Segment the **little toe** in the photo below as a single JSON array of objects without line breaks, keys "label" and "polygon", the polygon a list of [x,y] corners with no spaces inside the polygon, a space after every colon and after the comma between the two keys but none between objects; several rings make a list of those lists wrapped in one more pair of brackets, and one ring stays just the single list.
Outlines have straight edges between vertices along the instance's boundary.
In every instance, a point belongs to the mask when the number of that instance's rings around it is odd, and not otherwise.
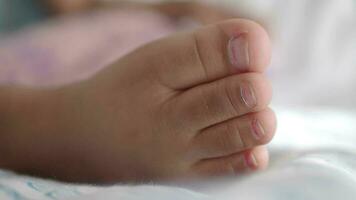
[{"label": "little toe", "polygon": [[[150,62],[159,62],[154,64],[157,68],[157,73],[160,81],[166,85],[173,89],[186,89],[204,83],[213,81],[234,74],[244,72],[263,72],[269,64],[271,49],[268,35],[264,29],[259,25],[252,21],[241,19],[233,19],[216,24],[200,28],[193,32],[178,34],[161,40],[160,42],[152,43],[150,51],[154,56],[159,56],[161,59],[150,59]],[[163,55],[156,55],[160,52]]]},{"label": "little toe", "polygon": [[253,149],[223,157],[215,158],[204,160],[202,160],[194,165],[193,165],[192,169],[194,174],[199,177],[205,177],[224,176],[239,175],[248,172],[260,170],[265,169],[268,165],[269,156],[267,148],[264,146],[254,147]]},{"label": "little toe", "polygon": [[197,159],[205,159],[225,156],[237,153],[260,145],[267,144],[273,138],[276,128],[276,117],[274,113],[271,109],[266,109],[266,110],[259,112],[232,119],[207,128],[201,131],[193,140],[191,148],[192,158]]}]

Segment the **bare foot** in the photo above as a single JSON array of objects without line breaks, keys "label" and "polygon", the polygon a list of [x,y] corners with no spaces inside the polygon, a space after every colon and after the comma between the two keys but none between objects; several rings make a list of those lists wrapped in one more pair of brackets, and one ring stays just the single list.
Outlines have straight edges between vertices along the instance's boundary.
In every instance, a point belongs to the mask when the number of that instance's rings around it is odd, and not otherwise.
[{"label": "bare foot", "polygon": [[[270,46],[268,37],[263,28],[251,21],[236,19],[200,28],[194,32],[177,34],[148,44],[124,57],[89,80],[67,86],[54,91],[42,91],[30,105],[31,109],[43,107],[22,120],[28,124],[26,128],[13,125],[8,125],[13,133],[10,144],[3,149],[10,158],[3,166],[21,171],[50,176],[69,181],[102,182],[115,182],[168,180],[192,177],[205,177],[221,175],[233,175],[265,168],[268,162],[268,154],[266,148],[260,145],[268,143],[273,137],[276,126],[275,115],[268,107],[271,96],[271,88],[263,73],[269,63],[270,57]],[[21,144],[21,148],[14,147]]]}]

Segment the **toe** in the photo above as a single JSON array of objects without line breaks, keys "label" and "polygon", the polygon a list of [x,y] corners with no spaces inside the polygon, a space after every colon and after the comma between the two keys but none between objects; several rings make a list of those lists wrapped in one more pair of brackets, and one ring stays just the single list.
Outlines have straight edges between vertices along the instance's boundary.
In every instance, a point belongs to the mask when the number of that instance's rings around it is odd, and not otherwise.
[{"label": "toe", "polygon": [[265,110],[271,99],[271,87],[267,79],[261,73],[246,73],[228,77],[227,78],[210,83],[198,86],[187,91],[178,96],[172,104],[171,106],[173,111],[171,115],[175,118],[178,118],[180,123],[186,127],[190,127],[191,129],[200,130],[205,128],[239,116],[241,116],[247,113]]},{"label": "toe", "polygon": [[203,159],[226,156],[240,152],[260,145],[267,144],[273,138],[276,128],[276,118],[274,112],[267,108],[266,110],[256,113],[249,114],[244,116],[232,119],[207,128],[201,131],[193,140],[191,148],[192,158],[197,159]]},{"label": "toe", "polygon": [[159,56],[159,59],[147,59],[151,62],[160,62],[152,64],[157,68],[158,79],[167,86],[173,89],[186,89],[204,83],[213,81],[235,73],[248,72],[263,72],[269,63],[270,59],[270,43],[269,38],[266,32],[261,26],[254,22],[248,20],[238,19],[234,19],[201,28],[191,33],[184,33],[166,38],[149,46],[151,47],[150,52],[155,56]]},{"label": "toe", "polygon": [[240,153],[234,154],[224,157],[210,159],[206,160],[202,160],[193,166],[193,171],[196,175],[201,177],[218,176],[226,176],[243,174],[244,172],[248,172],[265,169],[267,167],[269,158],[267,148],[263,146],[260,146]]}]

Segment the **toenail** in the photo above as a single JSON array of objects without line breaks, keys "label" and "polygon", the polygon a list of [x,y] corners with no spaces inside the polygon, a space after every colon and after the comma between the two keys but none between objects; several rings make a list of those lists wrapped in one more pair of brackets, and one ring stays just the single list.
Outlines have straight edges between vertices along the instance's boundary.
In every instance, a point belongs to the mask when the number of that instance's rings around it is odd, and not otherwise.
[{"label": "toenail", "polygon": [[255,156],[252,152],[248,152],[250,153],[245,153],[244,158],[246,167],[250,168],[251,169],[256,169],[258,166],[257,160]]},{"label": "toenail", "polygon": [[251,125],[252,129],[252,133],[257,140],[262,139],[265,134],[265,132],[260,122],[258,122],[260,121],[256,119],[254,120],[253,120]]},{"label": "toenail", "polygon": [[241,97],[243,101],[249,109],[250,108],[254,108],[257,104],[257,102],[256,97],[252,88],[249,84],[242,84],[240,89]]},{"label": "toenail", "polygon": [[235,67],[240,71],[246,71],[250,63],[249,52],[249,47],[247,39],[247,33],[242,33],[237,36],[232,37],[229,41],[228,46],[228,54],[231,64]]}]

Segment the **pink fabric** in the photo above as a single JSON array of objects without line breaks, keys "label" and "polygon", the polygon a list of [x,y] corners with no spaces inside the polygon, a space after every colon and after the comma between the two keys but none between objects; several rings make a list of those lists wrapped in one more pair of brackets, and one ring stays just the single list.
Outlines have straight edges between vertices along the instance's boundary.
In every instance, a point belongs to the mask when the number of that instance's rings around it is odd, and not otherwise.
[{"label": "pink fabric", "polygon": [[175,31],[175,27],[164,17],[156,13],[130,10],[113,10],[109,11],[100,11],[80,14],[51,21],[28,29],[7,37],[0,40],[0,84],[10,84],[15,83],[29,85],[55,85],[62,84],[89,77],[96,72],[135,48],[145,43],[166,35]]}]

